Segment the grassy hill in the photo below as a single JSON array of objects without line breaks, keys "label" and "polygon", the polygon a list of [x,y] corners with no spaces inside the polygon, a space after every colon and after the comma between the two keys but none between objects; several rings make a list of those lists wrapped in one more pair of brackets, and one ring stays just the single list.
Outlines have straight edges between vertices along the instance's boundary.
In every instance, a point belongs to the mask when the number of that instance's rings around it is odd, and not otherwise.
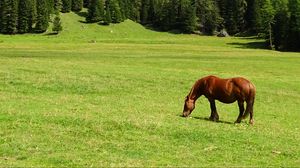
[{"label": "grassy hill", "polygon": [[[73,13],[62,15],[64,31],[56,37],[48,33],[37,35],[28,34],[12,36],[0,35],[0,165],[5,167],[12,166],[58,166],[102,167],[111,166],[202,166],[210,167],[275,166],[294,167],[300,164],[299,104],[300,90],[300,53],[284,53],[255,48],[261,46],[260,40],[249,38],[223,38],[156,32],[145,28],[129,20],[117,25],[104,26],[82,23],[85,18]],[[199,100],[191,118],[186,119],[179,117],[182,111],[184,98],[197,78],[211,74],[223,77],[242,76],[251,80],[257,86],[257,97],[254,111],[255,125],[250,127],[247,120],[237,125],[233,124],[238,115],[237,104],[228,105],[217,103],[221,122],[215,123],[206,120],[210,113],[209,105],[205,97]]]}]

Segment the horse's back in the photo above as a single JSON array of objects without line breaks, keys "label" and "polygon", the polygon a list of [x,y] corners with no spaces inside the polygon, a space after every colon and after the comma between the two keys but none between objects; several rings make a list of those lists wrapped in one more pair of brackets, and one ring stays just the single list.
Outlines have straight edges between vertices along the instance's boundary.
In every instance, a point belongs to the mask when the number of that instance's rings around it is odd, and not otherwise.
[{"label": "horse's back", "polygon": [[207,78],[209,80],[215,80],[215,83],[221,85],[228,85],[233,84],[233,85],[238,87],[244,90],[248,90],[255,89],[255,86],[248,80],[242,77],[226,78],[225,79],[217,77],[218,76],[209,75],[211,76],[204,77]]},{"label": "horse's back", "polygon": [[210,94],[217,99],[222,101],[223,102],[231,102],[234,100],[248,100],[252,99],[255,95],[255,86],[248,80],[242,77],[228,78],[226,79],[220,78],[216,76],[211,75],[203,78],[201,79],[205,81],[205,82],[207,86],[207,91],[210,91]]}]

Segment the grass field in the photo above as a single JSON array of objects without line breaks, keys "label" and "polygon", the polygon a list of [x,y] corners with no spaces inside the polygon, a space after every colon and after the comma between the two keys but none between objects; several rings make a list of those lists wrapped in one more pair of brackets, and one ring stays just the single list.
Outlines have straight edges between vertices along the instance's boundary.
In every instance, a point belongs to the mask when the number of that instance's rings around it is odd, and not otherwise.
[{"label": "grass field", "polygon": [[[58,36],[45,34],[41,35],[22,35],[12,36],[0,35],[0,167],[18,167],[33,166],[43,167],[54,166],[58,167],[67,166],[93,167],[122,166],[130,167],[149,166],[161,166],[250,167],[257,166],[262,167],[271,166],[296,167],[300,165],[300,67],[300,53],[284,53],[262,49],[256,49],[261,41],[250,38],[222,38],[191,35],[173,34],[148,30],[130,20],[118,25],[102,26],[95,24],[77,23],[85,19],[75,14],[63,14],[64,31]],[[184,98],[195,81],[199,78],[211,74],[225,77],[242,76],[251,80],[257,87],[256,103],[254,107],[255,126],[249,126],[247,121],[237,125],[233,124],[238,115],[237,103],[228,105],[217,103],[221,122],[217,123],[205,120],[210,114],[209,104],[204,97],[199,100],[191,118],[186,119],[179,116],[182,112]]]}]

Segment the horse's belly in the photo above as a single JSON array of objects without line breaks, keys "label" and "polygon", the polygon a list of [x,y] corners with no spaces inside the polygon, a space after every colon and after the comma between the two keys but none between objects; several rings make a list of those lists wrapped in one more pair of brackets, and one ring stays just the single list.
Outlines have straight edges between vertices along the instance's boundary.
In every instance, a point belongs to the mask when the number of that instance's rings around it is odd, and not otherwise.
[{"label": "horse's belly", "polygon": [[232,86],[229,82],[227,85],[223,84],[227,87],[216,87],[214,91],[215,91],[213,97],[214,95],[215,99],[223,103],[229,103],[227,104],[235,102],[237,99],[237,97],[233,90],[233,84]]},{"label": "horse's belly", "polygon": [[227,103],[228,104],[233,103],[237,100],[235,96],[221,95],[205,95],[205,97],[209,98],[207,99],[212,99],[217,100],[223,103]]},{"label": "horse's belly", "polygon": [[220,102],[229,104],[232,103],[233,103],[237,100],[234,98],[230,99],[226,99],[218,98],[216,100],[220,101]]}]

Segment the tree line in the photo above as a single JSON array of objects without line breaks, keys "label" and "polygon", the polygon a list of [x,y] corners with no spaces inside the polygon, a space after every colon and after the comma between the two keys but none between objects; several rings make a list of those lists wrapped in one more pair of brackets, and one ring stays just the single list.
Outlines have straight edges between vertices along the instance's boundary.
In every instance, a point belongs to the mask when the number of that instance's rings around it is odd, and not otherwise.
[{"label": "tree line", "polygon": [[31,32],[41,33],[46,31],[51,21],[51,15],[55,15],[54,23],[61,29],[59,12],[67,13],[71,11],[80,12],[84,7],[88,9],[86,16],[86,22],[91,23],[100,23],[104,25],[108,25],[112,23],[119,23],[129,19],[153,28],[164,31],[175,31],[185,33],[200,33],[210,35],[225,29],[230,35],[257,35],[262,38],[265,38],[269,46],[278,50],[300,50],[300,19],[300,0],[0,0],[0,32],[6,34],[26,33]]},{"label": "tree line", "polygon": [[55,15],[53,22],[54,24],[53,31],[59,31],[62,29],[59,14],[61,10],[62,5],[61,0],[0,0],[0,32],[4,34],[12,34],[21,33],[19,34],[28,33],[41,33],[45,32],[48,28],[50,20],[50,15],[53,14]]}]

